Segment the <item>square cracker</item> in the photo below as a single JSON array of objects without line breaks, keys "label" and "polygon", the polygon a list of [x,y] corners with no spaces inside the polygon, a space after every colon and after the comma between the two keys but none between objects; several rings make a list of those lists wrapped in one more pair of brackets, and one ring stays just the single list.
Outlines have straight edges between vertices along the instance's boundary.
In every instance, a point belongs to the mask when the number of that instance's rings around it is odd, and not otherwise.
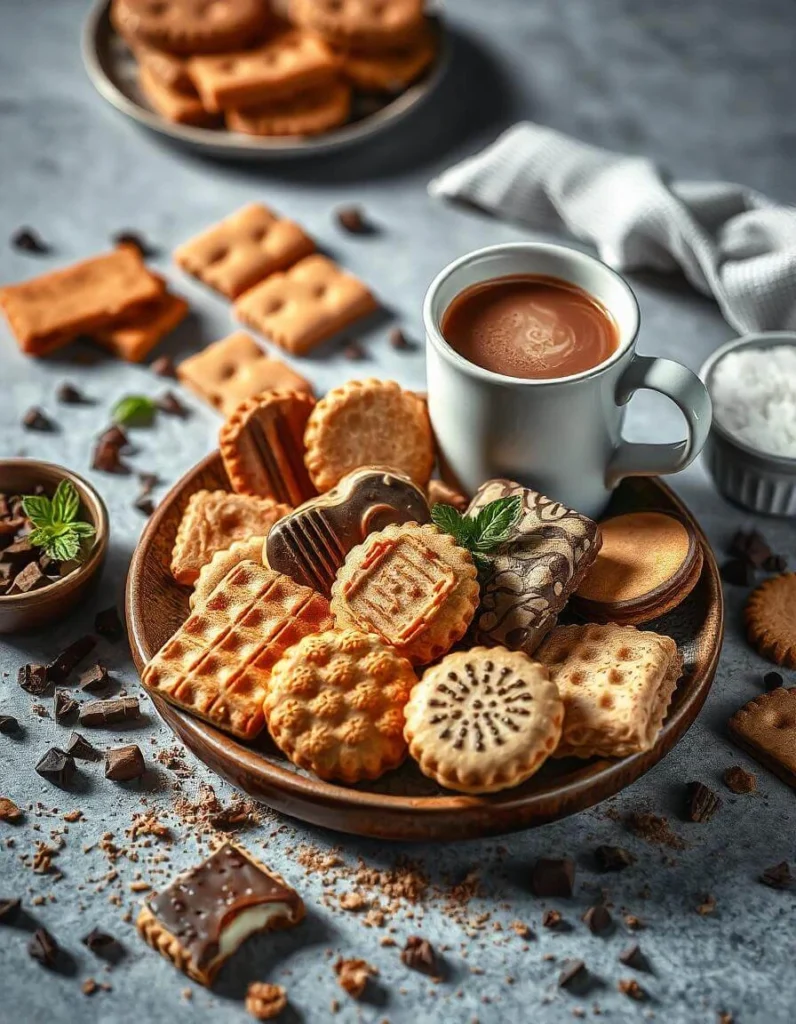
[{"label": "square cracker", "polygon": [[230,415],[241,402],[268,390],[287,390],[313,393],[309,382],[280,360],[269,357],[249,335],[241,330],[213,344],[179,364],[177,371],[180,381],[226,416]]},{"label": "square cracker", "polygon": [[796,790],[796,689],[779,687],[750,701],[730,718],[728,725],[730,734],[735,743],[754,757],[757,761]]},{"label": "square cracker", "polygon": [[682,669],[682,659],[672,638],[626,626],[588,624],[555,627],[536,651],[535,658],[548,666],[551,680],[556,683],[566,709],[561,740],[553,757],[622,757],[651,748],[656,740]]},{"label": "square cracker", "polygon": [[181,91],[167,84],[154,74],[149,64],[141,64],[138,69],[138,78],[141,91],[154,110],[167,120],[176,123],[201,127],[212,126],[218,122],[218,115],[206,110],[198,96]]},{"label": "square cracker", "polygon": [[131,362],[137,363],[142,361],[162,338],[174,329],[187,315],[189,311],[188,303],[182,298],[165,292],[162,296],[142,307],[134,313],[105,328],[92,332],[96,342],[119,358]]},{"label": "square cracker", "polygon": [[216,552],[228,548],[234,541],[247,539],[253,536],[266,536],[271,526],[291,510],[290,506],[278,503],[272,499],[236,494],[221,490],[216,491],[200,490],[191,496],[177,531],[172,555],[171,570],[173,576],[180,584],[193,585],[198,578],[201,568],[208,563]]},{"label": "square cracker", "polygon": [[235,313],[241,321],[256,329],[282,348],[293,354],[303,354],[360,318],[369,314],[377,308],[377,303],[370,291],[361,281],[343,271],[332,261],[317,253],[302,260],[285,273],[275,274],[243,295],[235,304]]},{"label": "square cracker", "polygon": [[89,333],[107,326],[121,317],[130,314],[161,296],[164,290],[164,281],[147,270],[138,251],[129,246],[122,246],[112,252],[89,259],[0,290],[0,305],[23,351],[38,356],[55,349],[82,333]]},{"label": "square cracker", "polygon": [[261,204],[249,204],[177,248],[174,253],[174,260],[181,268],[231,299],[235,298],[270,274],[287,268],[314,251],[314,243],[295,222],[281,218]]},{"label": "square cracker", "polygon": [[210,110],[245,107],[287,96],[328,83],[336,74],[341,61],[320,37],[296,30],[289,30],[278,34],[256,49],[234,53],[193,57],[189,64],[189,72],[206,108]]},{"label": "square cracker", "polygon": [[232,568],[201,607],[194,612],[148,664],[142,676],[143,684],[170,702],[245,740],[254,738],[264,727],[263,703],[273,667],[286,650],[308,634],[330,629],[333,624],[327,600],[308,588],[249,560]]}]

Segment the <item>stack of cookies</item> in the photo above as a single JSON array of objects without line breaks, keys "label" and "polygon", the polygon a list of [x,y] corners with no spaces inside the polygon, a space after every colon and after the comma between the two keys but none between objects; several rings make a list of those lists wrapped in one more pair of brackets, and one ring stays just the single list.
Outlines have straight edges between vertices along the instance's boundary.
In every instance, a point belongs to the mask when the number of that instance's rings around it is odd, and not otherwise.
[{"label": "stack of cookies", "polygon": [[[299,768],[347,785],[376,778],[411,756],[424,774],[450,790],[486,794],[519,785],[535,774],[548,757],[621,757],[652,748],[658,736],[684,663],[671,637],[615,623],[556,624],[570,597],[596,573],[615,581],[613,566],[598,561],[602,538],[597,523],[510,480],[487,481],[462,513],[464,498],[447,491],[454,504],[430,506],[435,455],[425,402],[396,384],[372,379],[350,382],[317,401],[306,391],[272,389],[238,404],[221,429],[219,443],[231,491],[199,491],[190,498],[174,543],[171,571],[178,582],[192,587],[189,617],[146,667],[142,682],[161,697],[248,742],[266,728],[275,744]],[[656,558],[677,580],[689,579],[681,564],[691,548],[681,543],[676,553]],[[596,581],[591,589],[605,596],[609,587]],[[657,522],[662,537],[680,535]],[[663,603],[672,605],[671,586]]]},{"label": "stack of cookies", "polygon": [[164,118],[175,123],[222,128],[258,136],[307,136],[322,133],[347,122],[351,113],[353,88],[373,92],[401,92],[427,68],[435,56],[434,36],[423,13],[423,0],[386,0],[373,4],[355,0],[297,0],[276,16],[267,0],[228,0],[214,5],[194,0],[113,0],[110,19],[137,61],[140,88],[148,103]]}]

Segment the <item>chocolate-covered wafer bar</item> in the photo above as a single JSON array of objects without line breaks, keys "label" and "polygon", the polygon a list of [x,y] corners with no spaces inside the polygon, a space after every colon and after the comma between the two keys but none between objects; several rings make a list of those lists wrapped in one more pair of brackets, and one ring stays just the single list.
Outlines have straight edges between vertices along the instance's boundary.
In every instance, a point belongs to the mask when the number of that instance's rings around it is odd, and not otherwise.
[{"label": "chocolate-covered wafer bar", "polygon": [[390,524],[413,521],[422,524],[430,522],[429,506],[422,490],[403,474],[387,469],[367,467],[348,473],[338,485],[324,494],[309,500],[276,523],[267,536],[266,555],[270,567],[329,597],[336,574],[351,549],[361,543],[370,533],[382,530]]},{"label": "chocolate-covered wafer bar", "polygon": [[468,515],[475,516],[483,507],[500,498],[519,496],[522,504],[521,514],[508,539],[487,557],[490,564],[482,583],[480,606],[473,623],[476,641],[488,645],[499,644],[531,654],[556,622],[557,617],[595,559],[601,543],[597,524],[585,516],[532,490],[505,479],[490,480],[478,490],[468,509]]},{"label": "chocolate-covered wafer bar", "polygon": [[200,983],[209,986],[223,963],[254,933],[292,927],[304,917],[305,909],[301,897],[278,875],[270,871],[240,847],[227,843],[200,864],[179,876],[164,890],[147,901],[139,914],[136,925],[143,939],[182,971]]}]

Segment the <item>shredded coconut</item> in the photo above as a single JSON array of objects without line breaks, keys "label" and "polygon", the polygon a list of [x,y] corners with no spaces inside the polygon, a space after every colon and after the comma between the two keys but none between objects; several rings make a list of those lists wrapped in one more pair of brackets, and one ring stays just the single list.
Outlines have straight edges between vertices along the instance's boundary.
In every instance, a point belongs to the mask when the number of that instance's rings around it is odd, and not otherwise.
[{"label": "shredded coconut", "polygon": [[796,345],[782,345],[766,349],[749,348],[731,352],[720,360],[713,371],[710,389],[717,421],[741,441],[762,452],[796,458]]}]

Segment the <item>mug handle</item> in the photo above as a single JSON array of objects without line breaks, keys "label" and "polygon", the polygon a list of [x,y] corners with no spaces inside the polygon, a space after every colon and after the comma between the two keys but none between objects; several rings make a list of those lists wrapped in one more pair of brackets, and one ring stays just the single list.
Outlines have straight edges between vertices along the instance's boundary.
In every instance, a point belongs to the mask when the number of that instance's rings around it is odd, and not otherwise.
[{"label": "mug handle", "polygon": [[648,389],[664,395],[676,404],[687,421],[688,435],[685,440],[674,443],[656,444],[621,441],[613,454],[606,471],[606,485],[611,489],[624,478],[631,476],[658,476],[677,472],[689,465],[702,449],[707,439],[712,417],[712,404],[706,387],[697,375],[681,364],[665,358],[636,355],[618,382],[615,399],[619,407],[627,404],[637,390]]}]

